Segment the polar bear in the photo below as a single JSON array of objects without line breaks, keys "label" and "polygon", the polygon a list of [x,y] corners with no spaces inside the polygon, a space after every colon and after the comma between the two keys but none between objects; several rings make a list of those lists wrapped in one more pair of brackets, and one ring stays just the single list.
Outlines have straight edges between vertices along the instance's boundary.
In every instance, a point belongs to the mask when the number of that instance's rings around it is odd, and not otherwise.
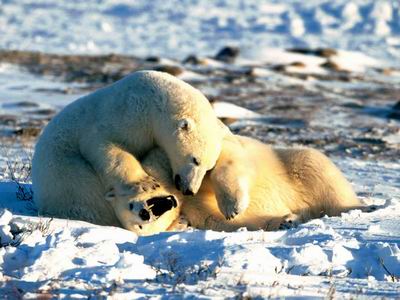
[{"label": "polar bear", "polygon": [[[314,149],[304,148],[277,149],[251,138],[241,136],[229,135],[224,138],[221,154],[215,166],[205,177],[198,193],[194,196],[182,196],[173,189],[173,184],[170,178],[171,169],[164,153],[159,148],[152,151],[141,161],[144,169],[162,183],[163,191],[162,197],[169,195],[175,199],[179,205],[171,208],[171,212],[162,219],[164,225],[160,227],[149,221],[140,228],[134,228],[138,234],[152,234],[165,230],[172,230],[177,222],[176,217],[180,212],[192,227],[203,229],[210,229],[220,231],[233,231],[245,226],[248,230],[274,230],[286,228],[296,224],[302,222],[325,215],[334,216],[351,209],[362,207],[351,186],[337,167],[322,153]],[[232,194],[237,193],[236,187],[248,188],[249,193],[248,203],[223,203],[218,194],[221,190],[221,185]],[[120,199],[111,193],[107,199],[119,207],[118,213],[125,211],[126,215],[119,218],[128,220],[137,212],[127,199]],[[233,219],[226,218],[224,209],[232,205],[237,207],[241,205],[243,212],[239,214]],[[147,195],[143,191],[137,199],[150,199],[157,196],[157,192]],[[229,191],[232,186],[235,190]]]},{"label": "polar bear", "polygon": [[[332,161],[319,151],[309,148],[299,148],[277,149],[251,138],[240,136],[225,139],[220,157],[215,167],[205,179],[201,188],[196,197],[186,197],[182,202],[181,211],[191,225],[197,228],[221,231],[233,231],[245,226],[248,230],[256,230],[260,229],[269,230],[285,229],[313,218],[318,218],[325,215],[334,216],[348,210],[362,207],[350,184]],[[243,185],[248,185],[250,200],[246,209],[233,220],[226,219],[221,212],[226,205],[218,200],[218,192],[214,190],[216,180],[212,177],[219,177],[218,182],[224,182],[226,187],[237,177],[241,178]],[[241,156],[241,160],[235,159]]]},{"label": "polar bear", "polygon": [[155,147],[160,147],[166,154],[172,169],[170,176],[174,179],[176,187],[184,194],[193,194],[197,192],[206,172],[214,167],[219,156],[223,138],[230,130],[217,119],[209,102],[202,93],[188,84],[166,73],[151,71],[139,71],[111,85],[81,98],[64,108],[45,128],[36,146],[32,164],[32,175],[34,199],[41,214],[78,219],[105,225],[122,225],[109,202],[104,201],[104,194],[109,190],[122,197],[136,193],[138,189],[143,191],[156,190],[160,188],[159,184],[143,170],[139,161],[145,154]]}]

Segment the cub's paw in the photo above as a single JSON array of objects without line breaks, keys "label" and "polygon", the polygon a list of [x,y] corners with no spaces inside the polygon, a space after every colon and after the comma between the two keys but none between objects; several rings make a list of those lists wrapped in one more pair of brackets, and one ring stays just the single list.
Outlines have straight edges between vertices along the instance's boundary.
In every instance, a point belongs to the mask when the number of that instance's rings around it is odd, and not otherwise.
[{"label": "cub's paw", "polygon": [[295,214],[289,214],[285,216],[284,216],[278,228],[280,230],[286,230],[290,229],[295,228],[301,223],[300,220],[299,216]]}]

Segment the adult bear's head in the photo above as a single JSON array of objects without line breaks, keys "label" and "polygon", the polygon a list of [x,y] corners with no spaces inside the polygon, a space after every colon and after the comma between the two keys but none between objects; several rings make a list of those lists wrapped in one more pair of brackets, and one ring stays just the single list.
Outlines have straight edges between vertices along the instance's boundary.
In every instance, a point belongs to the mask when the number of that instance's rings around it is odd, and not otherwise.
[{"label": "adult bear's head", "polygon": [[206,172],[214,167],[221,151],[222,145],[222,141],[228,130],[227,127],[218,120],[213,110],[211,105],[204,95],[198,90],[173,76],[159,72],[147,72],[151,82],[153,97],[155,97],[152,102],[155,104],[156,109],[152,110],[153,134],[156,143],[167,153],[172,169],[176,187],[184,194],[188,195],[197,193],[200,187]]}]

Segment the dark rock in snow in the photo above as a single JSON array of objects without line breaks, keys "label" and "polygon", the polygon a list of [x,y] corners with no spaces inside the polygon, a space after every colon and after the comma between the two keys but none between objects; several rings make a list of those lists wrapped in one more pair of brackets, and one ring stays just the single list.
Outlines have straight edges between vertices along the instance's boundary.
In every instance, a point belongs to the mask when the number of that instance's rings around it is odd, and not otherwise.
[{"label": "dark rock in snow", "polygon": [[230,46],[227,46],[220,50],[215,57],[216,60],[222,61],[228,63],[233,63],[239,54],[240,52],[239,48]]},{"label": "dark rock in snow", "polygon": [[154,66],[154,70],[168,73],[172,75],[177,76],[183,73],[183,71],[184,71],[182,67],[175,65],[160,65],[155,67]]}]

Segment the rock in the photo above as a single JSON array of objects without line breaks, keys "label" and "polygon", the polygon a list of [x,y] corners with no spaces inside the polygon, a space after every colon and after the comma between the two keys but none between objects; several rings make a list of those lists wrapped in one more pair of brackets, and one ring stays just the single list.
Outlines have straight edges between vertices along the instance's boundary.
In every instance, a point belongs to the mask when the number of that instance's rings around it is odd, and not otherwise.
[{"label": "rock", "polygon": [[337,50],[330,48],[319,48],[315,49],[301,48],[294,48],[292,49],[287,49],[287,51],[297,53],[309,55],[313,55],[328,58],[338,54]]},{"label": "rock", "polygon": [[38,115],[47,116],[51,116],[57,113],[56,112],[54,109],[39,109],[31,112],[30,113]]},{"label": "rock", "polygon": [[240,51],[238,47],[227,46],[220,50],[214,58],[217,60],[228,63],[233,63],[237,57],[239,55]]},{"label": "rock", "polygon": [[338,54],[337,50],[330,48],[319,48],[315,50],[315,55],[328,58],[332,56],[334,56]]},{"label": "rock", "polygon": [[17,122],[17,116],[13,115],[6,114],[4,115],[0,115],[0,124],[5,125],[15,125]]},{"label": "rock", "polygon": [[390,119],[393,119],[400,120],[400,110],[396,110],[391,112],[390,112],[387,117]]},{"label": "rock", "polygon": [[159,63],[161,61],[159,57],[155,56],[150,56],[146,58],[145,61],[148,62],[155,63]]},{"label": "rock", "polygon": [[307,66],[302,62],[298,61],[294,61],[296,62],[292,62],[292,63],[288,65],[290,66],[304,68]]},{"label": "rock", "polygon": [[388,76],[393,75],[393,69],[389,68],[385,68],[381,70],[381,71],[383,75],[387,75]]},{"label": "rock", "polygon": [[19,101],[21,102],[9,103],[2,105],[5,107],[11,107],[26,108],[39,107],[39,104],[34,102],[26,101]]},{"label": "rock", "polygon": [[13,132],[15,135],[29,137],[35,137],[39,135],[41,131],[41,128],[31,127],[26,127],[18,129],[17,129]]},{"label": "rock", "polygon": [[172,75],[177,76],[183,73],[184,69],[179,66],[175,65],[161,65],[154,67],[154,70],[168,73]]},{"label": "rock", "polygon": [[239,119],[234,118],[224,117],[220,118],[219,118],[224,124],[228,126],[232,124],[238,120]]},{"label": "rock", "polygon": [[286,72],[287,70],[287,65],[286,65],[278,64],[280,65],[276,65],[272,67],[272,71],[273,70],[277,72]]},{"label": "rock", "polygon": [[321,67],[335,71],[345,71],[345,70],[341,68],[338,64],[330,60],[328,60],[328,61],[320,65]]},{"label": "rock", "polygon": [[182,63],[186,64],[199,65],[205,65],[207,64],[205,60],[203,59],[198,58],[196,55],[190,55],[185,59],[184,59]]}]

